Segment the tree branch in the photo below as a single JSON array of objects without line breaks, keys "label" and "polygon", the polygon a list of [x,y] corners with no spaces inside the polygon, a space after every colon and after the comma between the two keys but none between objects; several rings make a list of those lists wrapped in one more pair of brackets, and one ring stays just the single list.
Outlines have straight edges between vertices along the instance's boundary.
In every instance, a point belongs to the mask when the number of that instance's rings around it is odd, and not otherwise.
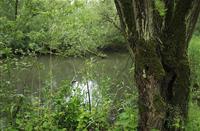
[{"label": "tree branch", "polygon": [[188,24],[187,31],[187,33],[186,40],[188,44],[190,40],[191,40],[193,32],[194,32],[195,26],[197,22],[200,12],[200,0],[195,0],[192,5],[192,8],[188,16],[187,22]]}]

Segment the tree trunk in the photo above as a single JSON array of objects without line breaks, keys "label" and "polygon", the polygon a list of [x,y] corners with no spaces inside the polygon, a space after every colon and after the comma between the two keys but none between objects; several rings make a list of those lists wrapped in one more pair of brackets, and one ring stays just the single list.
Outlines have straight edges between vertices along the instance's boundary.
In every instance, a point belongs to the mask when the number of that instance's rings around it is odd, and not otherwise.
[{"label": "tree trunk", "polygon": [[157,129],[161,131],[183,131],[187,119],[189,95],[190,75],[190,71],[187,53],[188,44],[193,32],[200,10],[200,0],[159,0],[159,9],[154,0],[115,0],[115,3],[123,30],[125,38],[128,40],[131,51],[134,52],[135,60],[135,76],[139,94],[139,98],[138,102],[139,106],[139,110],[138,131],[149,131],[153,129]]},{"label": "tree trunk", "polygon": [[16,0],[15,3],[15,19],[17,19],[18,13],[18,8],[19,0]]},{"label": "tree trunk", "polygon": [[146,41],[148,42],[141,41],[138,45],[140,46],[136,46],[135,59],[135,73],[136,83],[138,88],[139,94],[139,116],[138,130],[141,131],[149,131],[154,128],[155,129],[161,129],[163,124],[164,124],[164,119],[166,115],[166,104],[164,100],[161,96],[160,92],[162,80],[164,76],[164,72],[161,61],[158,55],[157,54],[156,47],[156,43],[152,41]]}]

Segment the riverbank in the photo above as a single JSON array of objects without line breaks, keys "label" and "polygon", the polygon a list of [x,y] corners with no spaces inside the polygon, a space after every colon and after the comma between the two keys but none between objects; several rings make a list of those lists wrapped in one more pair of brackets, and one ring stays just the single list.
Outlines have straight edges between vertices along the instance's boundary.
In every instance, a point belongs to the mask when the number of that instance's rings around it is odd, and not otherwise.
[{"label": "riverbank", "polygon": [[[65,57],[50,55],[34,56],[25,57],[22,59],[7,59],[7,63],[3,63],[0,65],[1,73],[0,77],[1,77],[0,103],[4,108],[0,109],[2,118],[6,118],[0,120],[3,124],[2,129],[15,130],[21,129],[28,130],[62,130],[82,130],[87,129],[118,130],[122,129],[127,130],[136,130],[137,124],[137,90],[134,84],[134,68],[130,59],[130,56],[126,53],[117,52],[108,54],[105,59],[96,56],[92,57]],[[83,99],[81,95],[77,95],[70,98],[70,100],[66,101],[66,97],[70,96],[71,88],[71,80],[76,80],[80,82],[95,81],[98,85],[103,97],[97,107],[92,107],[92,111],[88,111],[88,104],[80,104]],[[198,125],[199,119],[198,113],[199,108],[196,103],[197,99],[192,99],[190,106],[190,119],[189,124],[186,128],[189,130],[194,129],[198,131],[200,129]],[[196,95],[193,91],[190,95],[194,96]]]},{"label": "riverbank", "polygon": [[88,50],[84,52],[79,52],[79,54],[73,53],[75,54],[69,54],[67,50],[65,51],[61,51],[58,49],[51,50],[51,49],[44,51],[36,52],[38,51],[29,51],[31,50],[18,52],[12,51],[8,51],[8,53],[6,53],[0,52],[0,59],[5,59],[7,57],[16,57],[33,56],[37,56],[37,57],[49,55],[66,57],[83,57],[87,58],[89,57],[96,56],[102,58],[106,58],[107,56],[107,54],[118,53],[128,53],[128,51],[126,47],[126,43],[113,43],[111,44],[106,44],[102,46],[97,47],[95,50]]}]

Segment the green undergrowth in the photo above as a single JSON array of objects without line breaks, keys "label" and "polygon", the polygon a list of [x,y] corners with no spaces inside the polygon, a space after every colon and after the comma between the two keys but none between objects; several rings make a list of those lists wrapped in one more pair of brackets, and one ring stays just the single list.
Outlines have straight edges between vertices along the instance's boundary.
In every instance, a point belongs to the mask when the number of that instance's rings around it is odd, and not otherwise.
[{"label": "green undergrowth", "polygon": [[191,101],[189,109],[189,121],[187,126],[186,131],[199,131],[200,129],[200,94],[200,58],[199,60],[200,52],[200,38],[197,34],[195,37],[194,35],[190,43],[188,53],[190,59],[191,75]]},{"label": "green undergrowth", "polygon": [[190,102],[189,113],[189,119],[186,129],[186,131],[199,131],[200,129],[200,114],[199,110],[200,112],[200,108],[197,104],[191,103]]},{"label": "green undergrowth", "polygon": [[189,52],[188,52],[190,60],[191,74],[191,90],[192,94],[191,96],[194,101],[199,105],[200,105],[200,58],[199,60],[200,52],[200,37],[196,36],[194,36],[191,41],[189,48]]},{"label": "green undergrowth", "polygon": [[[65,98],[69,97],[72,91],[72,86],[70,81],[63,81],[61,85],[52,89],[52,75],[50,71],[49,78],[42,78],[46,80],[41,88],[34,93],[31,93],[29,87],[22,87],[22,89],[16,89],[15,84],[19,79],[16,79],[14,70],[21,71],[28,71],[31,67],[36,66],[39,70],[44,67],[35,60],[31,61],[26,57],[18,58],[11,58],[7,57],[6,59],[0,61],[1,80],[0,89],[0,126],[1,130],[15,131],[22,130],[28,131],[37,130],[45,130],[49,131],[62,130],[75,130],[80,131],[88,130],[103,131],[107,130],[114,131],[119,131],[123,130],[132,131],[137,131],[137,120],[138,116],[137,101],[137,93],[129,91],[125,91],[123,96],[119,96],[111,93],[117,88],[126,88],[124,84],[117,85],[107,76],[101,76],[101,79],[95,70],[96,64],[94,64],[92,59],[85,62],[86,66],[80,73],[87,74],[84,78],[86,81],[98,77],[100,81],[99,85],[103,96],[98,106],[93,106],[90,112],[89,105],[83,103],[83,96],[79,94],[70,97],[69,101]],[[199,96],[200,88],[199,90],[200,72],[199,73],[200,66],[199,56],[200,56],[200,37],[193,37],[189,47],[189,52],[191,71],[191,102],[190,100],[188,123],[186,127],[186,131],[200,131],[200,119],[199,106],[200,101]]]},{"label": "green undergrowth", "polygon": [[[100,100],[101,100],[97,106],[92,106],[91,111],[89,108],[89,104],[84,103],[83,97],[79,92],[75,95],[70,95],[72,91],[72,86],[70,81],[63,81],[60,87],[52,88],[52,77],[51,72],[49,78],[45,78],[46,80],[43,86],[35,93],[28,92],[30,89],[24,87],[23,91],[20,94],[18,90],[12,90],[15,89],[15,80],[13,79],[13,75],[12,68],[16,68],[18,70],[26,70],[38,63],[34,63],[34,61],[30,61],[24,57],[24,62],[17,59],[8,59],[1,64],[1,75],[3,74],[4,73],[8,75],[7,78],[2,79],[3,77],[1,76],[0,100],[0,112],[1,117],[0,122],[0,126],[2,130],[14,131],[23,130],[27,131],[40,130],[54,131],[65,130],[88,131],[86,130],[103,131],[119,131],[123,130],[128,131],[136,131],[137,129],[138,110],[137,105],[137,95],[136,91],[132,92],[124,92],[123,96],[119,98],[116,94],[112,94],[114,87],[121,88],[125,85],[118,85],[114,84],[111,78],[105,76],[100,79],[99,88],[103,96]],[[188,123],[186,127],[186,131],[200,131],[200,116],[198,103],[196,99],[191,99],[189,110],[189,119]],[[92,70],[97,66],[91,62],[93,61],[89,60],[84,63],[87,65],[85,70],[84,68],[81,73],[87,74],[84,78],[85,80],[95,78],[95,74],[98,77],[97,73]],[[195,94],[195,90],[192,93],[192,98]],[[42,65],[38,66],[38,68],[42,68]]]},{"label": "green undergrowth", "polygon": [[[27,131],[40,130],[52,131],[67,130],[74,130],[78,131],[91,130],[100,131],[111,130],[115,131],[128,130],[136,130],[137,122],[137,103],[136,105],[137,94],[133,92],[127,91],[122,95],[120,91],[120,98],[117,92],[112,88],[124,88],[125,91],[127,87],[124,87],[124,84],[115,84],[112,79],[107,76],[103,76],[98,79],[100,79],[99,86],[99,90],[103,97],[96,97],[99,105],[93,105],[90,111],[89,104],[84,102],[84,96],[80,92],[80,90],[74,90],[71,82],[67,80],[62,82],[60,86],[54,88],[52,80],[54,76],[49,71],[49,77],[43,79],[46,79],[42,87],[39,88],[35,93],[28,87],[22,87],[22,89],[16,89],[15,85],[16,79],[12,79],[14,78],[13,68],[19,71],[27,70],[34,66],[38,65],[38,69],[44,68],[35,61],[31,61],[25,57],[22,61],[18,59],[8,58],[0,65],[1,72],[0,105],[0,129],[3,130],[14,131],[23,130]],[[79,72],[87,75],[83,77],[83,82],[85,82],[99,76],[94,70],[96,65],[91,62],[94,60],[89,60],[84,63],[88,66]],[[77,93],[72,95],[74,91]]]},{"label": "green undergrowth", "polygon": [[[85,56],[88,54],[103,55],[97,51],[105,48],[111,50],[112,48],[106,46],[111,45],[113,48],[121,50],[121,44],[125,42],[120,32],[116,27],[120,25],[118,20],[113,1],[109,0],[96,2],[90,2],[90,4],[82,0],[76,0],[73,2],[69,0],[20,0],[17,17],[14,16],[15,0],[2,0],[0,3],[0,57],[0,130],[13,131],[75,131],[130,131],[137,131],[138,110],[137,105],[137,91],[123,91],[127,88],[123,81],[119,84],[114,83],[112,79],[107,76],[99,77],[98,73],[91,69],[96,65],[86,60],[86,68],[80,73],[87,74],[84,78],[85,82],[96,77],[100,79],[98,84],[102,96],[98,105],[94,106],[90,109],[90,104],[84,102],[83,94],[82,96],[78,90],[76,95],[72,95],[73,90],[71,82],[68,80],[63,81],[60,85],[53,88],[52,78],[55,77],[49,71],[49,78],[40,78],[45,81],[42,85],[38,84],[39,89],[35,89],[34,93],[30,91],[29,87],[21,87],[17,90],[16,83],[21,79],[15,77],[15,71],[21,72],[30,70],[33,66],[40,70],[45,67],[36,60],[30,61],[27,56],[35,57],[42,54],[49,54],[65,56]],[[200,131],[200,58],[200,46],[199,27],[199,23],[195,35],[191,41],[188,54],[190,59],[191,73],[191,97],[189,111],[189,120],[185,131]],[[166,12],[165,8],[161,0],[157,0],[156,9],[161,16],[164,16]],[[119,92],[120,96],[114,93],[120,88]],[[120,46],[112,46],[119,44]]]},{"label": "green undergrowth", "polygon": [[[8,105],[9,101],[4,105],[5,109],[1,109],[1,113],[4,113],[1,118],[5,118],[6,124],[0,128],[2,129],[9,130],[26,130],[24,131],[41,130],[53,131],[60,130],[74,130],[78,131],[91,130],[99,131],[110,130],[135,130],[137,125],[137,109],[132,108],[133,102],[132,104],[133,99],[131,94],[126,94],[127,99],[123,100],[117,103],[112,101],[110,97],[105,95],[101,98],[101,102],[96,106],[92,106],[91,110],[89,110],[89,105],[83,102],[83,98],[81,94],[70,96],[71,88],[71,84],[67,81],[63,81],[63,84],[56,90],[52,90],[48,85],[42,88],[44,89],[40,92],[42,97],[31,95],[20,94],[12,96],[7,96],[15,100],[10,102]],[[101,86],[101,88],[109,85],[109,81],[105,82]]]}]

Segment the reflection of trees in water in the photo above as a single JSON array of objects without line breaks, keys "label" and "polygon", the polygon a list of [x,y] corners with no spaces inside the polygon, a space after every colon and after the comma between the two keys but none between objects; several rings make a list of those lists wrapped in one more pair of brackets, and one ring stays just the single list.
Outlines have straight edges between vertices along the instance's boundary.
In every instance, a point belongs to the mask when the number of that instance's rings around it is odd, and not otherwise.
[{"label": "reflection of trees in water", "polygon": [[[100,103],[101,99],[102,98],[101,93],[98,87],[98,85],[96,81],[91,80],[80,82],[76,80],[74,80],[70,83],[72,84],[71,95],[72,96],[81,96],[83,104],[85,104],[89,106],[89,109],[90,111],[93,106],[95,107]],[[71,98],[67,98],[68,101]]]}]

